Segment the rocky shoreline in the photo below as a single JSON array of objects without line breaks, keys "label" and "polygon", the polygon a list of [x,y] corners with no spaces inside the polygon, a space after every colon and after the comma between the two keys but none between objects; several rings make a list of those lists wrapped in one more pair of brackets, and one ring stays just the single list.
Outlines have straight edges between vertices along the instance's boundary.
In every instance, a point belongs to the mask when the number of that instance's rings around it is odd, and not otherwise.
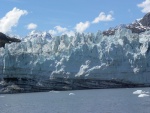
[{"label": "rocky shoreline", "polygon": [[28,79],[24,78],[23,79],[13,78],[4,78],[4,79],[0,81],[0,94],[5,94],[22,93],[39,92],[44,92],[53,91],[58,91],[75,90],[93,89],[100,89],[117,88],[127,88],[144,87],[150,87],[150,84],[139,84],[131,83],[119,80],[107,80],[89,79],[74,79],[56,78],[47,80],[39,81],[41,82],[32,79]]}]

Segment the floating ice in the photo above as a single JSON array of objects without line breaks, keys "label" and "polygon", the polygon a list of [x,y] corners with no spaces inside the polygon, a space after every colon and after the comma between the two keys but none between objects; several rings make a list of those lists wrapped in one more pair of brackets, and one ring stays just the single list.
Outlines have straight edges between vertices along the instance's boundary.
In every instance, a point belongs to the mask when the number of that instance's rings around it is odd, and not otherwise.
[{"label": "floating ice", "polygon": [[136,90],[138,91],[134,91],[133,94],[149,94],[149,92],[148,91]]},{"label": "floating ice", "polygon": [[76,95],[73,93],[69,93],[69,95]]},{"label": "floating ice", "polygon": [[53,90],[48,92],[52,93],[59,93],[59,91],[55,91],[54,92]]},{"label": "floating ice", "polygon": [[136,90],[138,91],[134,91],[133,94],[140,94],[145,93],[141,90]]},{"label": "floating ice", "polygon": [[148,97],[150,95],[146,94],[141,94],[137,97]]},{"label": "floating ice", "polygon": [[139,98],[140,97],[145,97],[149,96],[149,92],[147,91],[137,90],[133,92],[133,94],[137,94]]}]

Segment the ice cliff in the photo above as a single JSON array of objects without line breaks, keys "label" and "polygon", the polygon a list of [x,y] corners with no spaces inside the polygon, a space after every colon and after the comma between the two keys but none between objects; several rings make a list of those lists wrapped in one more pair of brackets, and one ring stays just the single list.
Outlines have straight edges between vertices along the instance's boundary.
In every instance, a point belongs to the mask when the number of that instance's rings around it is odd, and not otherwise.
[{"label": "ice cliff", "polygon": [[[68,82],[72,84],[74,79],[79,80],[85,80],[86,84],[84,84],[85,86],[90,84],[94,84],[96,88],[96,84],[100,84],[104,82],[108,82],[103,84],[114,85],[114,82],[124,83],[129,85],[132,84],[147,86],[150,86],[150,30],[146,30],[139,33],[135,33],[130,29],[122,27],[115,30],[114,35],[104,35],[103,32],[99,31],[95,34],[91,33],[84,34],[76,33],[74,37],[69,37],[65,35],[53,37],[47,32],[32,32],[24,38],[22,40],[20,43],[16,43],[6,44],[4,48],[0,48],[0,75],[1,79],[16,78],[19,80],[23,79],[32,80],[36,80],[36,86],[42,86],[43,84],[41,81],[53,80],[58,78],[62,78],[64,80],[72,80]],[[96,82],[92,83],[87,80],[100,80],[103,82]],[[83,81],[77,81],[78,85],[83,83]],[[69,83],[65,81],[65,84]]]},{"label": "ice cliff", "polygon": [[19,43],[6,44],[5,48],[0,48],[1,76],[5,77],[8,76],[15,76],[20,78],[23,77],[33,77],[37,78],[42,77],[51,78],[56,77],[71,78],[78,77],[87,78],[110,79],[120,79],[140,83],[150,83],[150,78],[149,74],[150,68],[150,47],[149,49],[150,43],[150,30],[140,34],[132,33],[130,30],[122,28],[124,29],[118,29],[115,33],[115,35],[107,36],[103,36],[100,31],[95,35],[91,33],[87,34],[78,34],[74,37],[69,37],[66,35],[55,37],[52,38],[50,34],[46,33],[34,33],[36,32],[30,34]]}]

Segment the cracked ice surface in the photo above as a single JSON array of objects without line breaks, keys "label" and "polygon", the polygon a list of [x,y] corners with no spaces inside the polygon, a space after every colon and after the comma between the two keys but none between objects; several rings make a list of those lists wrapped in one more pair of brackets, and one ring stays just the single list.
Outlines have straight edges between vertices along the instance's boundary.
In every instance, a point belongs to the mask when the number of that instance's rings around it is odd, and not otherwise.
[{"label": "cracked ice surface", "polygon": [[113,79],[117,80],[121,80],[129,82],[138,83],[150,84],[150,50],[150,30],[140,34],[132,33],[129,29],[121,28],[116,31],[114,35],[109,36],[105,36],[99,31],[95,34],[91,33],[85,34],[81,34],[77,33],[74,37],[69,37],[65,35],[53,37],[48,33],[44,32],[40,33],[36,32],[32,32],[24,38],[23,38],[21,43],[15,43],[7,44],[5,48],[0,48],[0,73],[1,77],[19,77],[17,78],[25,77],[42,79],[47,78],[45,79],[58,77],[69,78],[91,78],[109,80]]}]

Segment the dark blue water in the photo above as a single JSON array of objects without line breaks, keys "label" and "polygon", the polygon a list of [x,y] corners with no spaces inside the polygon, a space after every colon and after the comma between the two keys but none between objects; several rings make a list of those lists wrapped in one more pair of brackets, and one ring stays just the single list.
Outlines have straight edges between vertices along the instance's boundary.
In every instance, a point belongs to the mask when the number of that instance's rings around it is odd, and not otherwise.
[{"label": "dark blue water", "polygon": [[150,96],[141,98],[138,97],[138,95],[133,95],[133,91],[139,90],[150,91],[150,88],[131,88],[129,89],[108,89],[88,90],[67,91],[61,91],[57,92],[51,91],[53,92],[35,93],[15,94],[10,94],[0,95],[0,113],[150,113]]}]

